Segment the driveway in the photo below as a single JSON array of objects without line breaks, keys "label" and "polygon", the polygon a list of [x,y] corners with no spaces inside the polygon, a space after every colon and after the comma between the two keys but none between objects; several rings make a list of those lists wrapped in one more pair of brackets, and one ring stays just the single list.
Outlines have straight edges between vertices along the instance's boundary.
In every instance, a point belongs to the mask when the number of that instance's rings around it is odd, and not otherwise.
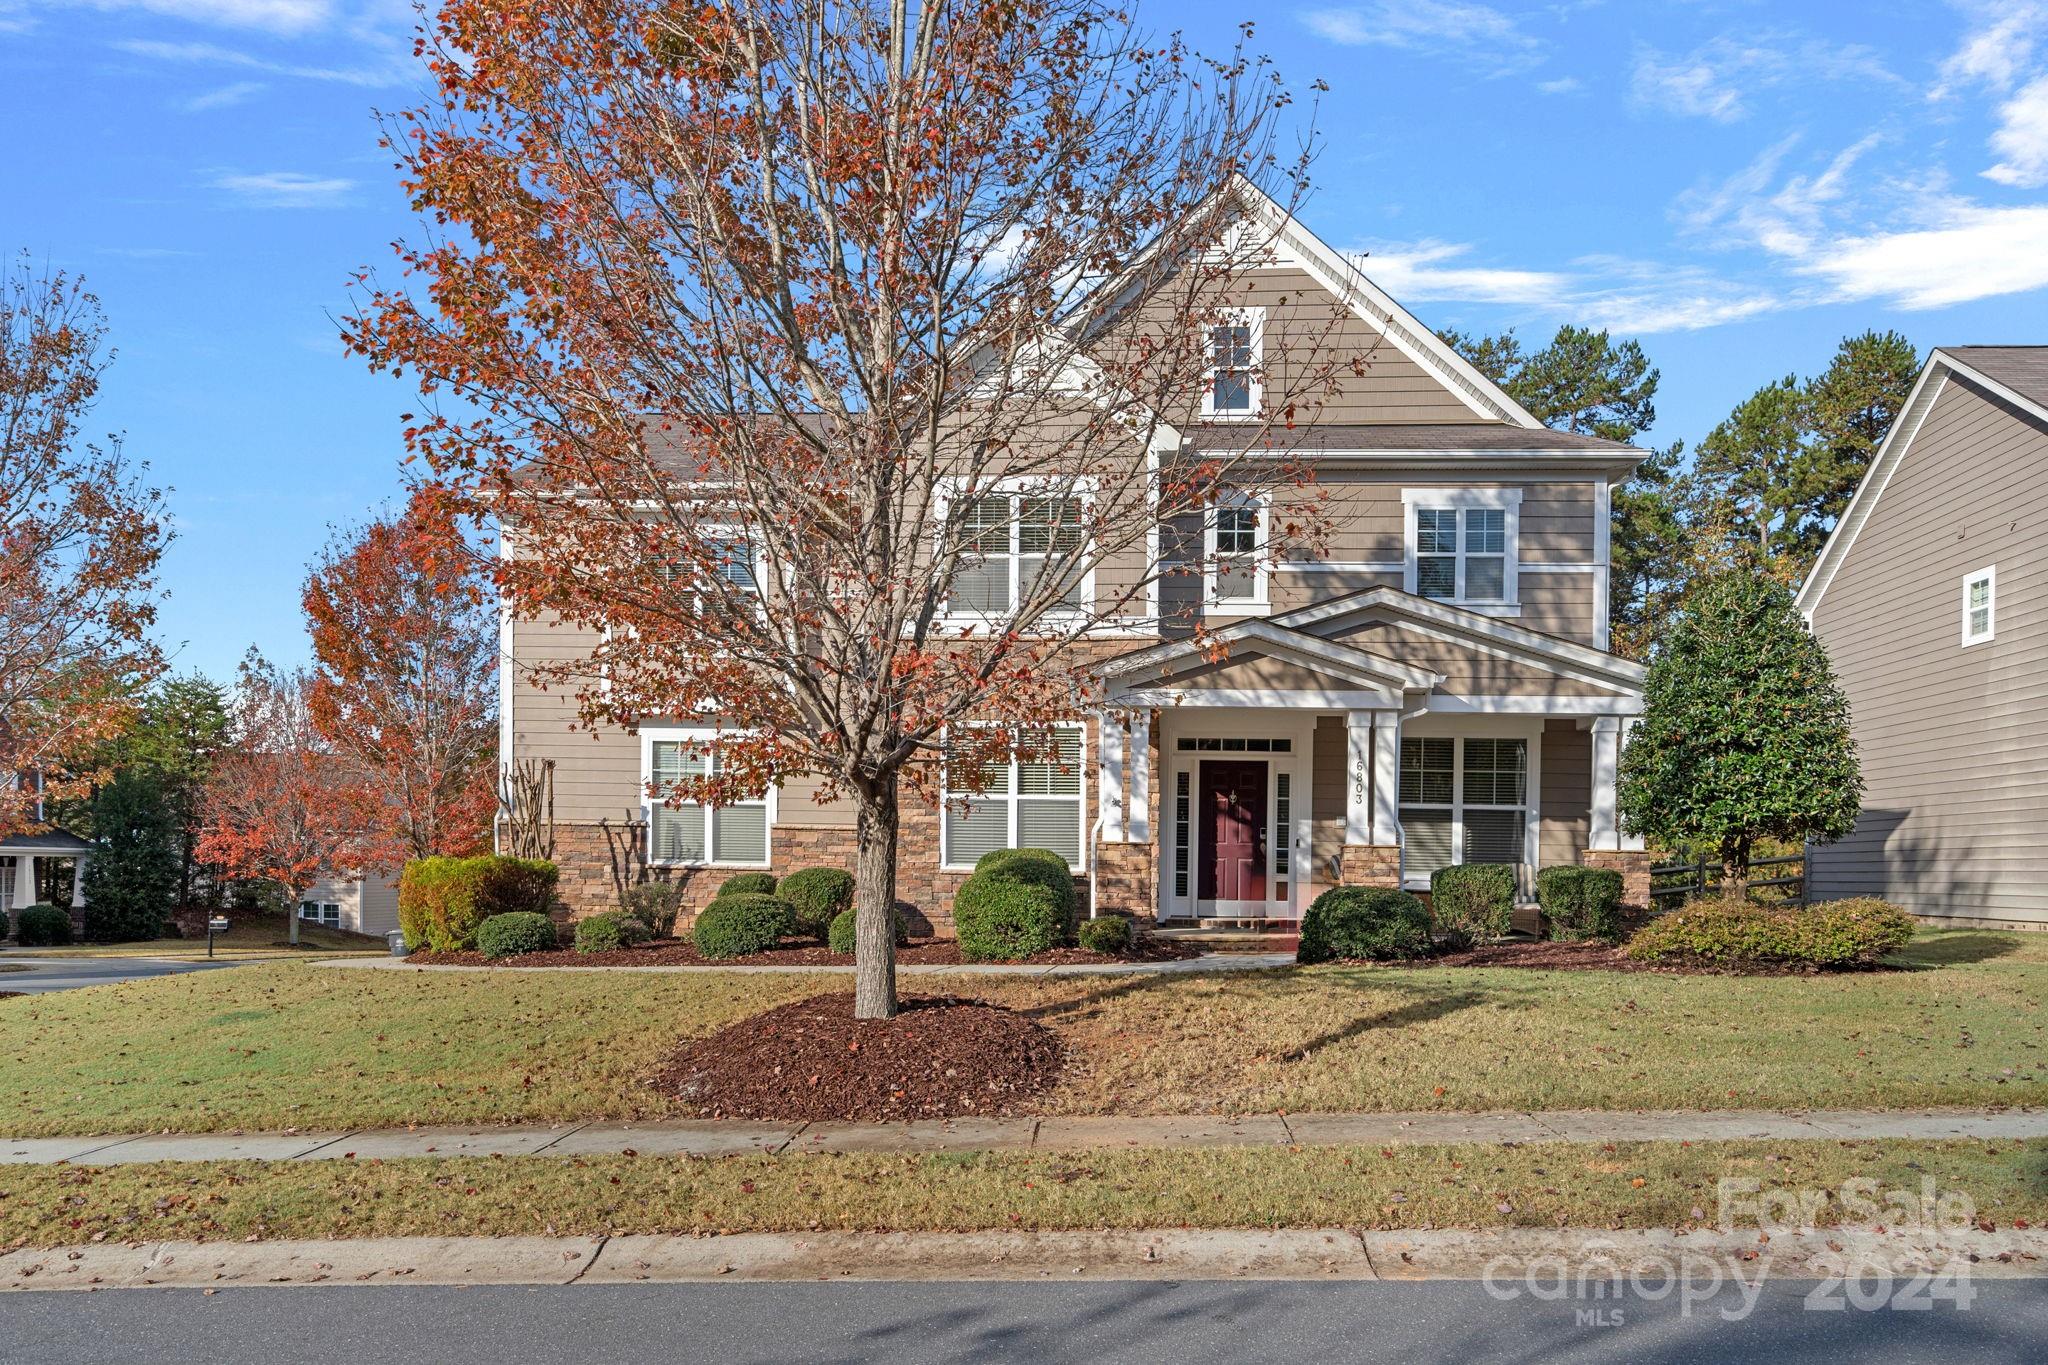
[{"label": "driveway", "polygon": [[129,981],[240,965],[234,961],[202,962],[197,963],[145,958],[38,958],[14,957],[0,951],[0,968],[27,966],[27,971],[0,970],[0,992],[39,993]]}]

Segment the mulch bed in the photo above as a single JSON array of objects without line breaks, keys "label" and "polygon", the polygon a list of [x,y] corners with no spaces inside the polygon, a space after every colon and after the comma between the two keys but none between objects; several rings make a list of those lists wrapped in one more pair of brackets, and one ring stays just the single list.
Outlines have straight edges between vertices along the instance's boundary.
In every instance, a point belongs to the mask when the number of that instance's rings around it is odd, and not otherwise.
[{"label": "mulch bed", "polygon": [[[667,939],[613,951],[585,953],[564,949],[489,960],[476,951],[414,953],[406,960],[425,965],[537,967],[649,966],[786,967],[855,965],[853,955],[836,953],[814,943],[792,940],[764,953],[725,959],[706,959],[689,940]],[[1178,960],[1202,955],[1196,947],[1142,935],[1134,940],[1128,953],[1120,956],[1062,947],[1022,958],[1022,965],[1081,965]],[[968,965],[954,939],[928,939],[897,948],[898,965]]]},{"label": "mulch bed", "polygon": [[[1515,940],[1500,943],[1477,945],[1467,950],[1414,961],[1382,964],[1397,967],[1435,967],[1522,968],[1550,970],[1649,973],[1672,975],[1770,976],[1822,974],[1824,969],[1793,964],[1759,962],[1725,963],[1697,959],[1645,962],[1629,958],[1622,947],[1598,941],[1567,942]],[[1879,964],[1857,965],[1831,971],[1896,970]]]},{"label": "mulch bed", "polygon": [[712,1117],[812,1121],[883,1121],[1011,1114],[1057,1082],[1065,1051],[1054,1032],[1023,1015],[983,1002],[952,997],[904,997],[897,1019],[859,1022],[852,1015],[853,995],[818,995],[756,1015],[682,1046],[649,1085]]}]

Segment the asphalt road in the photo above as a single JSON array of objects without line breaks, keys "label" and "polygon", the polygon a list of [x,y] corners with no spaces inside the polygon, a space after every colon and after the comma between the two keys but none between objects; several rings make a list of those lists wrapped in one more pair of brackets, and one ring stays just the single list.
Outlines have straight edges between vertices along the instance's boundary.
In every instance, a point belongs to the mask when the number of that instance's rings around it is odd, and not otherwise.
[{"label": "asphalt road", "polygon": [[524,1365],[529,1362],[885,1361],[1170,1362],[1174,1365],[1247,1361],[1786,1362],[1843,1361],[1956,1365],[2048,1359],[2048,1280],[1980,1281],[1970,1309],[1809,1311],[1810,1281],[1767,1285],[1743,1321],[1721,1321],[1716,1308],[1739,1309],[1732,1293],[1682,1316],[1676,1300],[1621,1302],[1622,1324],[1598,1327],[1578,1320],[1594,1306],[1493,1298],[1479,1283],[877,1283],[415,1288],[357,1286],[157,1291],[22,1293],[0,1299],[0,1361],[241,1365],[406,1362],[410,1365]]},{"label": "asphalt road", "polygon": [[0,972],[0,991],[39,993],[235,966],[235,961],[185,962],[144,958],[27,958],[0,953],[0,965],[27,965],[28,972]]}]

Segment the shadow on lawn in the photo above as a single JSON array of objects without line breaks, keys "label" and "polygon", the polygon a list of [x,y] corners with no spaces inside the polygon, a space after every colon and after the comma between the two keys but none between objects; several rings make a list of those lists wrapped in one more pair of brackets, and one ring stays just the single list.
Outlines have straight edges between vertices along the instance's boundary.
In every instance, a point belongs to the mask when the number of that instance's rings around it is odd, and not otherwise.
[{"label": "shadow on lawn", "polygon": [[1926,970],[1947,966],[1986,961],[2012,954],[2020,948],[2016,936],[2009,932],[1973,930],[1953,930],[1921,935],[1890,960],[1911,969]]},{"label": "shadow on lawn", "polygon": [[1428,1022],[1481,1003],[1482,997],[1474,992],[1455,992],[1419,997],[1404,1004],[1361,1016],[1304,1043],[1282,1056],[1282,1061],[1297,1062],[1324,1048],[1345,1042],[1377,1029],[1402,1027],[1407,1025]]}]

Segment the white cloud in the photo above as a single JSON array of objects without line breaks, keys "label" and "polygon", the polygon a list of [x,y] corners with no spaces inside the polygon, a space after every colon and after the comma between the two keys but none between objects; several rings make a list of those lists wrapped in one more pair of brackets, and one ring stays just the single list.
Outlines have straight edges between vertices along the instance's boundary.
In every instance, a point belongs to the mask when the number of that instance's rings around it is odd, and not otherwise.
[{"label": "white cloud", "polygon": [[1536,87],[1541,94],[1564,94],[1578,91],[1582,86],[1578,78],[1568,76],[1539,82]]},{"label": "white cloud", "polygon": [[202,93],[183,102],[180,108],[186,112],[200,112],[213,109],[230,107],[244,102],[267,89],[263,82],[239,81]]},{"label": "white cloud", "polygon": [[1712,64],[1697,57],[1667,62],[1661,54],[1647,48],[1639,53],[1631,78],[1631,94],[1638,103],[1683,116],[1703,117],[1723,122],[1733,122],[1747,113],[1740,92],[1727,82]]},{"label": "white cloud", "polygon": [[1684,55],[1671,57],[1651,47],[1638,47],[1631,76],[1631,96],[1637,104],[1685,117],[1700,117],[1719,122],[1736,122],[1750,113],[1749,97],[1759,91],[1821,80],[1903,85],[1871,48],[1858,44],[1838,46],[1784,32],[1757,32],[1744,41],[1719,37]]},{"label": "white cloud", "polygon": [[2048,22],[2048,5],[2038,0],[1993,0],[1969,6],[1974,17],[1959,48],[1942,63],[1938,84],[1929,92],[1932,99],[1949,98],[1960,85],[1982,85],[1998,91],[2009,89],[2018,75],[2029,67],[2037,39]]},{"label": "white cloud", "polygon": [[1835,300],[1883,300],[1907,310],[1923,310],[2048,287],[2048,206],[1989,207],[1957,198],[1931,207],[1931,226],[1840,236],[1818,246],[1793,266],[1800,273],[1826,281]]},{"label": "white cloud", "polygon": [[1470,245],[1428,239],[1411,243],[1377,243],[1359,253],[1359,266],[1379,285],[1399,300],[1448,300],[1552,306],[1571,294],[1570,277],[1554,272],[1478,266],[1458,262],[1472,251]]},{"label": "white cloud", "polygon": [[2048,75],[2027,84],[1999,108],[2000,125],[1990,138],[1991,147],[2002,159],[1981,174],[1993,181],[2015,187],[2032,188],[2048,184]]},{"label": "white cloud", "polygon": [[1382,46],[1456,58],[1499,74],[1526,69],[1542,60],[1543,43],[1522,31],[1513,17],[1488,6],[1451,0],[1378,0],[1371,4],[1309,10],[1300,14],[1301,21],[1325,40],[1348,46]]},{"label": "white cloud", "polygon": [[317,177],[297,172],[274,171],[257,174],[223,174],[211,181],[213,187],[228,192],[253,207],[274,208],[307,208],[330,207],[342,202],[357,184],[349,179]]},{"label": "white cloud", "polygon": [[141,9],[162,15],[220,26],[255,29],[282,34],[299,34],[324,26],[336,13],[332,0],[73,0],[100,10]]},{"label": "white cloud", "polygon": [[154,60],[184,64],[229,66],[292,78],[347,84],[372,88],[392,86],[409,78],[413,72],[408,62],[394,53],[378,65],[363,67],[339,67],[300,65],[276,62],[214,44],[199,42],[178,43],[149,40],[121,40],[112,45],[118,50]]}]

